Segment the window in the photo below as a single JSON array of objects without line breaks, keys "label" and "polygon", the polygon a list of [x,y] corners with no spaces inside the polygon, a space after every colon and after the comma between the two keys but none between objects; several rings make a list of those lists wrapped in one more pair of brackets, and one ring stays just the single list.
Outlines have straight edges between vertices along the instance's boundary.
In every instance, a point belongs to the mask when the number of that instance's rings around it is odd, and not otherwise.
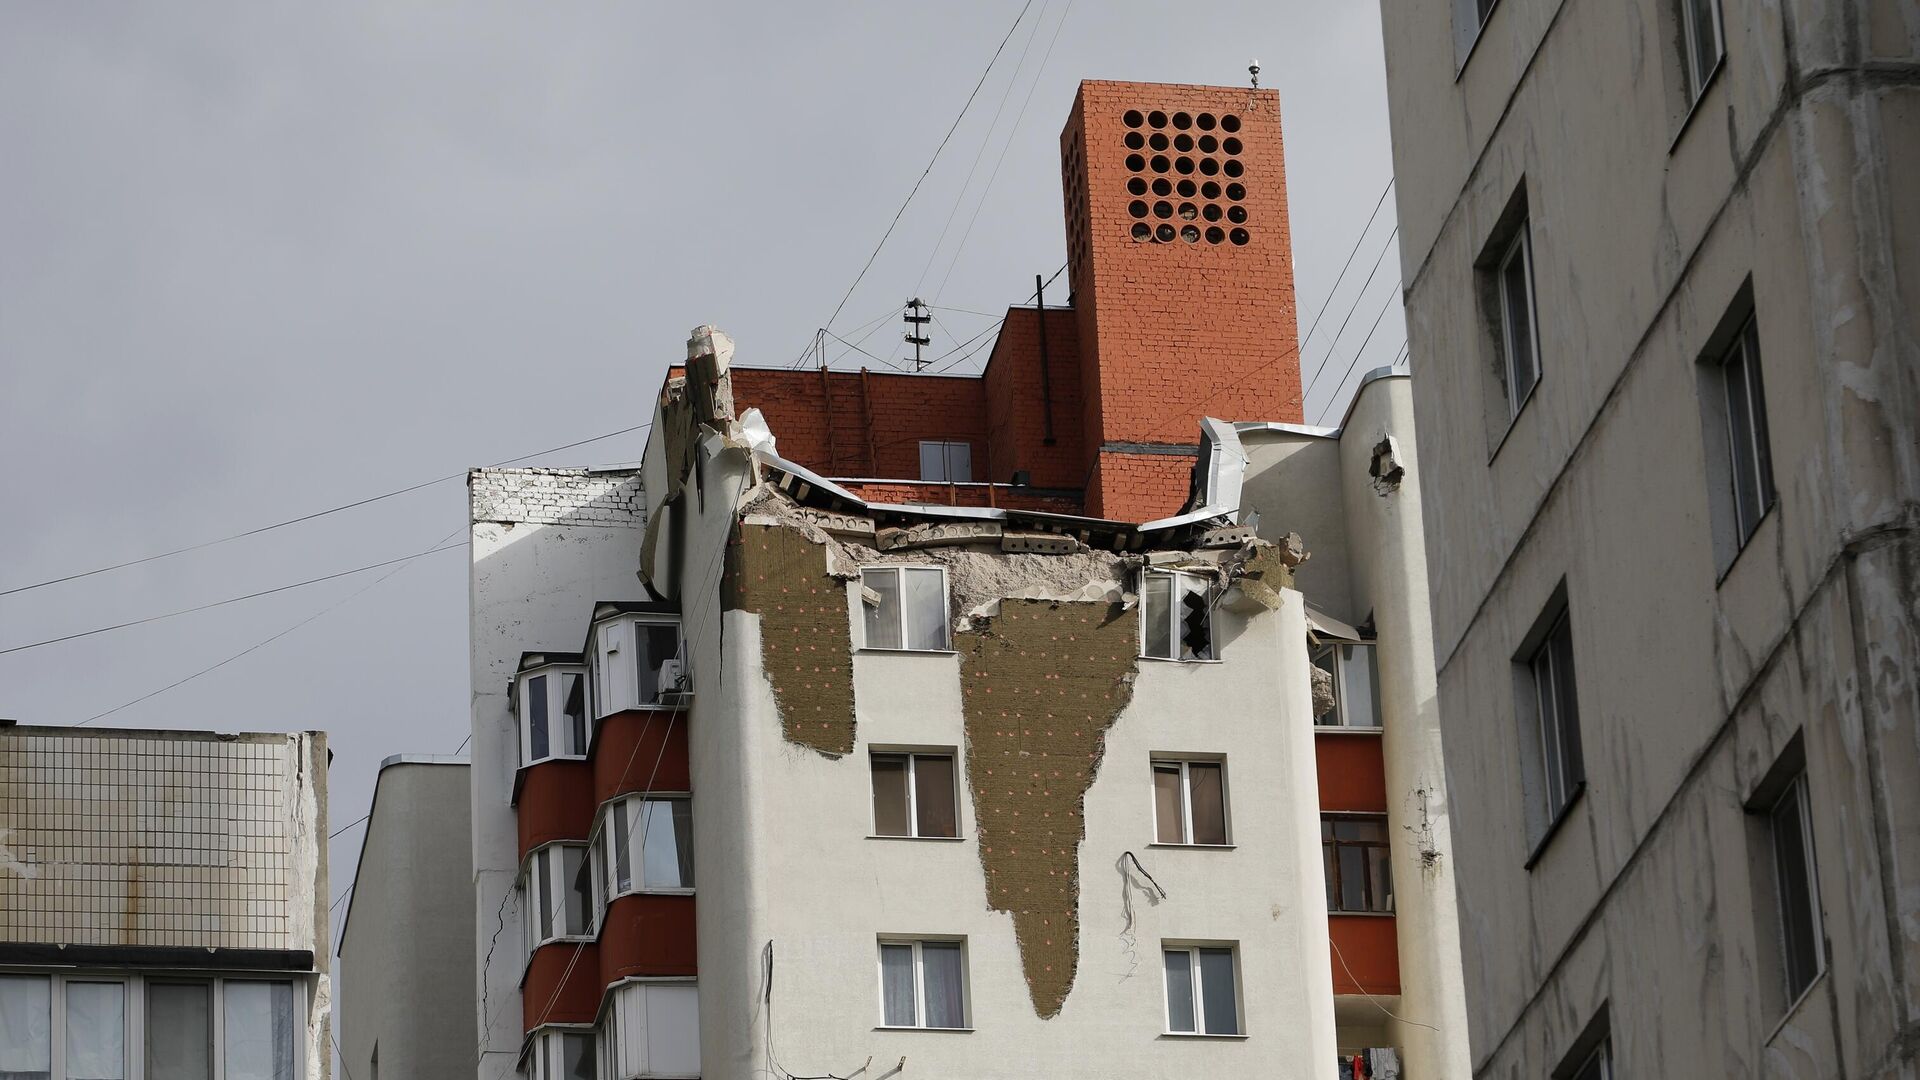
[{"label": "window", "polygon": [[1822,938],[1806,777],[1803,770],[1789,781],[1785,789],[1765,811],[1776,887],[1786,1002],[1791,1003],[1799,998],[1823,970]]},{"label": "window", "polygon": [[514,705],[520,728],[520,762],[524,766],[555,758],[580,758],[587,754],[590,736],[590,724],[588,718],[586,670],[583,666],[546,664],[523,669],[516,679]]},{"label": "window", "polygon": [[1242,1035],[1239,1012],[1235,950],[1230,946],[1178,946],[1166,946],[1163,952],[1167,993],[1166,1020],[1168,1034],[1211,1035]]},{"label": "window", "polygon": [[889,1027],[959,1029],[968,1028],[964,942],[958,940],[884,940],[878,945],[882,1004],[882,1025]]},{"label": "window", "polygon": [[1345,913],[1392,913],[1394,909],[1388,826],[1384,816],[1339,815],[1322,817],[1322,846],[1329,912]]},{"label": "window", "polygon": [[945,569],[935,566],[887,566],[862,570],[862,605],[864,612],[864,649],[944,651],[950,648]]},{"label": "window", "polygon": [[1541,377],[1529,225],[1522,216],[1511,240],[1494,267],[1508,415],[1516,417]]},{"label": "window", "polygon": [[550,1028],[541,1031],[531,1039],[521,1067],[522,1074],[529,1080],[596,1080],[597,1074],[594,1036],[592,1032]]},{"label": "window", "polygon": [[1603,1038],[1574,1069],[1568,1076],[1568,1080],[1612,1080],[1610,1040]]},{"label": "window", "polygon": [[648,1076],[696,1076],[700,1075],[698,992],[694,982],[628,982],[616,985],[601,1025],[598,1054],[608,1080],[620,1080]]},{"label": "window", "polygon": [[958,820],[954,754],[950,753],[875,753],[871,755],[875,835],[890,837],[956,838]]},{"label": "window", "polygon": [[1681,11],[1682,32],[1689,105],[1699,97],[1724,55],[1723,30],[1717,0],[1678,0]]},{"label": "window", "polygon": [[1563,585],[1528,640],[1518,663],[1517,710],[1522,720],[1523,780],[1529,789],[1530,826],[1536,848],[1547,836],[1585,784],[1580,735],[1572,638]]},{"label": "window", "polygon": [[49,978],[39,976],[0,975],[0,1076],[25,1080],[48,1080],[52,1074],[52,1013]]},{"label": "window", "polygon": [[550,844],[530,854],[521,886],[524,900],[523,908],[529,954],[544,943],[562,938],[590,936],[593,931],[595,910],[592,900],[592,882],[586,845]]},{"label": "window", "polygon": [[1141,614],[1141,650],[1144,657],[1188,661],[1215,659],[1210,624],[1214,595],[1211,582],[1200,575],[1173,571],[1147,570],[1143,575]]},{"label": "window", "polygon": [[1334,699],[1332,709],[1315,717],[1315,725],[1376,729],[1381,727],[1378,674],[1374,646],[1360,643],[1326,642],[1309,648],[1311,663],[1330,676]]},{"label": "window", "polygon": [[594,716],[598,718],[631,708],[681,708],[690,701],[691,687],[678,616],[622,613],[616,605],[602,605],[592,631],[588,661],[591,670]]},{"label": "window", "polygon": [[920,455],[920,480],[927,481],[965,483],[971,480],[971,448],[969,443],[962,441],[930,441],[924,440],[919,443]]},{"label": "window", "polygon": [[126,984],[121,981],[96,981],[70,978],[65,981],[65,1075],[73,1080],[124,1080],[128,1077],[127,1042]]},{"label": "window", "polygon": [[628,796],[608,803],[595,841],[596,857],[606,899],[633,892],[689,890],[694,887],[694,874],[690,800],[685,797],[648,797]]},{"label": "window", "polygon": [[227,979],[224,984],[224,1075],[229,1080],[294,1080],[294,1040],[292,1029],[292,987],[289,983]]},{"label": "window", "polygon": [[1479,21],[1484,24],[1498,0],[1474,0],[1476,13]]},{"label": "window", "polygon": [[1755,318],[1749,313],[1726,349],[1710,367],[1709,380],[1714,400],[1708,404],[1722,433],[1718,436],[1726,448],[1724,490],[1731,493],[1717,501],[1725,508],[1719,514],[1731,527],[1731,544],[1721,543],[1724,564],[1745,545],[1777,498],[1772,474],[1768,429]]},{"label": "window", "polygon": [[295,1027],[304,1012],[303,986],[297,982],[231,978],[152,977],[91,971],[84,974],[0,975],[0,1078],[7,1080],[225,1080],[298,1080],[297,1047],[305,1042],[304,1026]]},{"label": "window", "polygon": [[1154,784],[1156,839],[1158,844],[1223,846],[1228,843],[1224,766],[1221,760],[1155,760],[1151,763]]}]

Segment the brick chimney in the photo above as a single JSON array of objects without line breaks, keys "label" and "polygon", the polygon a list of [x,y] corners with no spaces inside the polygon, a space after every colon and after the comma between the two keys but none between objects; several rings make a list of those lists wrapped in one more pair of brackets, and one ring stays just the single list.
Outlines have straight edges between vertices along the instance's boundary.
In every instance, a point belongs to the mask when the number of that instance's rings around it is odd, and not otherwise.
[{"label": "brick chimney", "polygon": [[1275,90],[1085,80],[1061,136],[1070,280],[1078,330],[1088,514],[1141,521],[1178,511],[1195,459],[1200,417],[1301,421],[1302,401],[1279,101]]}]

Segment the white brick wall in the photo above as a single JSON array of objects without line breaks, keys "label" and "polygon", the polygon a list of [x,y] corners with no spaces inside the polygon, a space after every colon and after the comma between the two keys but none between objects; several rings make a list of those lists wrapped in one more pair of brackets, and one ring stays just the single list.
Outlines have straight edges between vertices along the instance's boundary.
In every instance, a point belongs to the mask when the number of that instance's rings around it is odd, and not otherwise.
[{"label": "white brick wall", "polygon": [[645,508],[639,470],[590,471],[585,469],[498,468],[472,470],[468,475],[471,521],[552,525],[566,524],[630,528],[645,525]]}]

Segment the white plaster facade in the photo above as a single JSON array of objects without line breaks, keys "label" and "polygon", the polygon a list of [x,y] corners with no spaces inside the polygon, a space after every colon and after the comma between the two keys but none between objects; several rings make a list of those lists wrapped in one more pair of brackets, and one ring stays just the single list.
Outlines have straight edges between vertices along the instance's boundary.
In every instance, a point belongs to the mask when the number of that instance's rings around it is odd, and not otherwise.
[{"label": "white plaster facade", "polygon": [[[1420,435],[1436,666],[1455,837],[1473,1073],[1490,1077],[1566,1071],[1604,1033],[1618,1076],[1914,1077],[1920,1038],[1920,616],[1920,323],[1920,10],[1909,0],[1718,0],[1725,44],[1696,99],[1684,65],[1684,5],[1668,0],[1499,0],[1481,26],[1472,0],[1448,4],[1383,4],[1402,254]],[[1586,785],[1545,839],[1529,826],[1516,660],[1560,590],[1571,633]],[[1727,545],[1708,376],[1729,324],[1750,312],[1755,321],[1776,498],[1743,547]],[[1775,768],[1803,750],[1811,810],[1821,973],[1794,1001],[1781,988],[1781,931],[1762,817],[1749,809]],[[1530,229],[1541,380],[1509,424],[1485,264],[1519,204]]]}]

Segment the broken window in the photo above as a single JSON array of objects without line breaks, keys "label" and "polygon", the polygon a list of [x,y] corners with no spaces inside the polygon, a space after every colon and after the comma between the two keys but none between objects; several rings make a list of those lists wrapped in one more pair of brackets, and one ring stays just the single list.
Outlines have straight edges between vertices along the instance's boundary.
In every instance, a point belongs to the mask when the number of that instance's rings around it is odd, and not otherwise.
[{"label": "broken window", "polygon": [[871,762],[874,808],[874,830],[876,836],[935,838],[957,838],[957,810],[954,755],[950,753],[872,753]]},{"label": "broken window", "polygon": [[603,617],[595,622],[588,657],[592,678],[593,714],[596,718],[631,709],[684,707],[690,700],[691,686],[678,617],[672,615],[618,614]]},{"label": "broken window", "polygon": [[524,669],[515,679],[513,706],[519,724],[520,761],[523,767],[554,758],[581,758],[587,754],[590,732],[587,711],[586,668],[579,665],[550,664]]},{"label": "broken window", "polygon": [[878,946],[882,1004],[882,1026],[890,1027],[961,1029],[968,1028],[965,953],[963,940],[882,940]]},{"label": "broken window", "polygon": [[1313,666],[1325,672],[1332,688],[1332,706],[1315,717],[1316,726],[1379,729],[1382,725],[1379,701],[1379,679],[1374,645],[1344,642],[1327,642],[1318,645],[1310,644],[1310,659]]},{"label": "broken window", "polygon": [[1515,234],[1494,269],[1499,300],[1500,336],[1503,350],[1508,416],[1517,415],[1539,380],[1541,373],[1531,257],[1530,228],[1524,217],[1518,224]]},{"label": "broken window", "polygon": [[1215,591],[1211,581],[1201,575],[1176,571],[1146,570],[1143,577],[1141,599],[1141,648],[1143,657],[1187,661],[1214,659],[1211,617]]},{"label": "broken window", "polygon": [[1785,788],[1764,809],[1775,887],[1785,1000],[1790,1005],[1801,996],[1823,969],[1819,903],[1817,894],[1812,831],[1806,777],[1803,769],[1786,782]]},{"label": "broken window", "polygon": [[964,483],[971,481],[971,445],[963,441],[936,441],[924,440],[919,443],[920,457],[920,477],[921,481]]},{"label": "broken window", "polygon": [[1161,844],[1225,846],[1228,842],[1227,817],[1223,760],[1155,760],[1151,762],[1154,784],[1156,819],[1156,842]]},{"label": "broken window", "polygon": [[1688,104],[1694,102],[1704,90],[1707,82],[1717,68],[1724,53],[1723,29],[1717,0],[1678,0],[1681,16],[1685,71],[1688,89]]},{"label": "broken window", "polygon": [[1166,984],[1166,1029],[1169,1034],[1241,1035],[1235,953],[1234,947],[1173,945],[1163,949]]},{"label": "broken window", "polygon": [[870,649],[916,651],[947,651],[950,647],[945,568],[937,566],[885,566],[862,570],[863,648]]},{"label": "broken window", "polygon": [[1393,913],[1394,907],[1387,819],[1379,815],[1327,815],[1322,817],[1322,849],[1329,911],[1345,913]]},{"label": "broken window", "polygon": [[594,841],[594,857],[606,900],[632,892],[691,890],[694,886],[694,874],[690,799],[683,796],[655,797],[627,796],[609,802]]},{"label": "broken window", "polygon": [[587,846],[582,844],[552,844],[532,852],[521,880],[523,915],[526,927],[528,953],[549,941],[592,935],[595,912],[592,900]]}]

